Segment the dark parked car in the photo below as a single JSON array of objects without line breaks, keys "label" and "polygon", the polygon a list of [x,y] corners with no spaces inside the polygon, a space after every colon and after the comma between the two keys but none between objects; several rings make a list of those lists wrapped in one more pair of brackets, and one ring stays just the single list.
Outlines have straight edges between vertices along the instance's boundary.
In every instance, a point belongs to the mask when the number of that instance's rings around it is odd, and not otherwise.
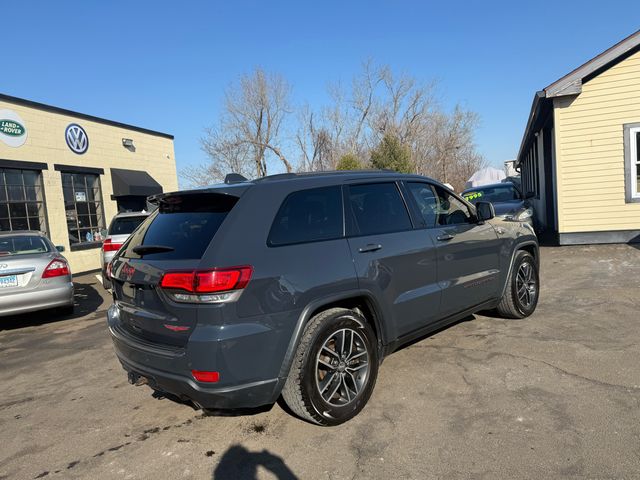
[{"label": "dark parked car", "polygon": [[480,186],[464,190],[462,193],[463,198],[473,204],[475,204],[480,201],[492,203],[497,217],[506,220],[525,222],[533,226],[533,208],[527,201],[528,197],[524,196],[515,184],[508,182]]},{"label": "dark parked car", "polygon": [[159,208],[135,231],[111,261],[114,304],[108,311],[108,321],[117,354],[132,383],[146,383],[156,390],[207,409],[255,407],[275,402],[280,395],[300,418],[322,425],[337,425],[355,416],[370,398],[382,359],[404,344],[477,311],[495,309],[504,317],[523,318],[534,312],[538,298],[538,243],[529,225],[513,222],[492,223],[493,211],[490,203],[478,202],[475,207],[427,177],[380,172],[345,172],[313,174],[285,174],[204,189],[163,194],[155,199]]}]

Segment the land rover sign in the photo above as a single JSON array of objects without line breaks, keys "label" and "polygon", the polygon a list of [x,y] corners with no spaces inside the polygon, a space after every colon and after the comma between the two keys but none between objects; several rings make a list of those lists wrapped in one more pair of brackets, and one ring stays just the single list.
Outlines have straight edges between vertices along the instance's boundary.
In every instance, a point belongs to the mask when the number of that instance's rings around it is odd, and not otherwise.
[{"label": "land rover sign", "polygon": [[27,136],[27,131],[24,125],[24,122],[18,114],[12,110],[4,109],[0,111],[0,139],[6,144],[11,147],[20,147],[26,142]]}]

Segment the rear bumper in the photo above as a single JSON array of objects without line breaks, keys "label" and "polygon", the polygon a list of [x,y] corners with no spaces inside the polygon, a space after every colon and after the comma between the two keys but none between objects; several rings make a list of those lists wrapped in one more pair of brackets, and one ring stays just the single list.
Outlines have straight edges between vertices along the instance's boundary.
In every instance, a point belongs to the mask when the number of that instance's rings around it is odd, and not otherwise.
[{"label": "rear bumper", "polygon": [[36,311],[52,308],[69,306],[73,305],[74,288],[72,281],[66,281],[59,285],[49,286],[45,289],[40,289],[33,291],[8,294],[0,297],[0,316],[5,316]]},{"label": "rear bumper", "polygon": [[203,386],[191,378],[162,371],[134,363],[118,354],[118,358],[127,373],[143,377],[148,385],[155,390],[173,395],[181,400],[190,402],[201,408],[216,409],[228,409],[251,408],[257,407],[275,402],[278,395],[273,393],[281,390],[280,381],[276,379],[261,381],[237,386],[230,388],[211,388]]},{"label": "rear bumper", "polygon": [[[162,346],[148,342],[133,336],[121,327],[117,307],[113,306],[108,310],[108,323],[117,356],[125,371],[136,376],[144,377],[151,388],[177,397],[184,401],[189,401],[202,408],[215,409],[229,409],[252,408],[274,403],[277,399],[286,379],[277,377],[285,354],[268,353],[275,343],[266,329],[258,331],[247,328],[238,331],[237,335],[221,337],[215,328],[208,326],[195,330],[185,347]],[[196,381],[191,374],[191,370],[219,371],[220,383],[205,383]]]}]

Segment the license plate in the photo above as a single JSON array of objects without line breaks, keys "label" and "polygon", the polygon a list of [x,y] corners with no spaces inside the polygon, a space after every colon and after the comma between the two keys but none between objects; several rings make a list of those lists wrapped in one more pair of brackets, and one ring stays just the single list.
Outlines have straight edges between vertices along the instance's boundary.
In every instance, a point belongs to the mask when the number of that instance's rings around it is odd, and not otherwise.
[{"label": "license plate", "polygon": [[0,276],[0,288],[13,287],[18,286],[18,280],[16,275],[9,275],[7,276]]}]

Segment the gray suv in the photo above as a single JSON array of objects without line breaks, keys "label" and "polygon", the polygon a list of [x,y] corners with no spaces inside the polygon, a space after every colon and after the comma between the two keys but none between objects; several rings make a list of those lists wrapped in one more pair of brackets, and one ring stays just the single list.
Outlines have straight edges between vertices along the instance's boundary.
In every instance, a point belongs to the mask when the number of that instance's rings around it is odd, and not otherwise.
[{"label": "gray suv", "polygon": [[537,238],[529,224],[496,219],[491,203],[470,204],[434,180],[420,176],[371,171],[278,175],[198,190],[162,194],[154,199],[158,207],[127,240],[111,262],[114,303],[108,311],[108,322],[117,355],[133,384],[147,384],[154,390],[204,409],[248,408],[272,404],[281,396],[296,416],[320,425],[337,425],[350,419],[364,407],[372,392],[382,359],[402,345],[478,311],[493,310],[508,318],[524,318],[534,311],[539,295]]}]

